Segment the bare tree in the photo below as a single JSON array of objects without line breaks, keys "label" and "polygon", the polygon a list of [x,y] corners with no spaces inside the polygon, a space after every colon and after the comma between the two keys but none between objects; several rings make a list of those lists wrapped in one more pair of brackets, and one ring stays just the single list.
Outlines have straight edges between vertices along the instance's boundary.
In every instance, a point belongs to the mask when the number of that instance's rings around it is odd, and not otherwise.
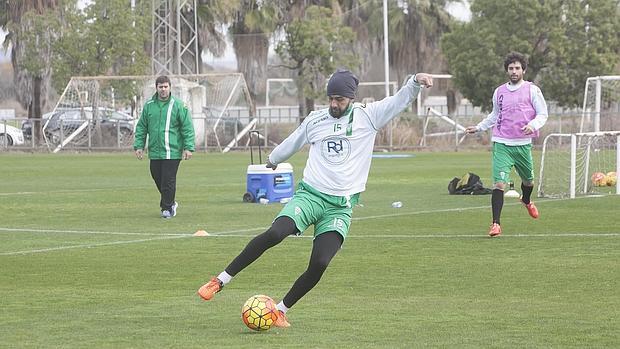
[{"label": "bare tree", "polygon": [[[40,119],[42,109],[47,104],[48,92],[50,88],[53,32],[48,28],[40,31],[35,28],[49,17],[49,11],[53,11],[59,8],[59,0],[4,0],[0,5],[3,9],[3,14],[0,18],[0,27],[7,31],[6,43],[11,45],[11,59],[17,98],[22,107],[28,111],[28,118]],[[40,122],[34,122],[33,127],[33,136],[37,143],[40,139]]]}]

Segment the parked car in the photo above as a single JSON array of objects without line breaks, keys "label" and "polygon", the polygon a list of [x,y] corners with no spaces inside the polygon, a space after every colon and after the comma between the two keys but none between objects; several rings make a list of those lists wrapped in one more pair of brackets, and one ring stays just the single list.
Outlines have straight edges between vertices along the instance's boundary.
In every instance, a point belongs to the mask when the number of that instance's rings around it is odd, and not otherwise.
[{"label": "parked car", "polygon": [[[82,109],[76,108],[59,108],[54,111],[43,115],[41,122],[43,128],[47,139],[56,144],[73,133],[86,121],[91,121],[91,126],[93,118],[92,108],[86,108]],[[117,128],[120,132],[121,144],[128,144],[132,139],[135,127],[134,119],[130,115],[108,108],[101,107],[97,116],[100,121],[102,129],[106,135],[116,135]],[[27,119],[22,125],[22,129],[24,136],[28,139],[32,137],[32,127],[33,123],[32,119]],[[87,140],[82,137],[83,140]]]},{"label": "parked car", "polygon": [[4,147],[6,145],[11,146],[24,144],[24,138],[22,130],[18,128],[0,122],[0,147]]}]

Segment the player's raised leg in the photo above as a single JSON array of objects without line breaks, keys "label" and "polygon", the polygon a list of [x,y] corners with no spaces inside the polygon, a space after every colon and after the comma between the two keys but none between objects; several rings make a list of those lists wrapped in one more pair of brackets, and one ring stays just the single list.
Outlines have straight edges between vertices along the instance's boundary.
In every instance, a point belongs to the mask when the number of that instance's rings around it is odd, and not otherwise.
[{"label": "player's raised leg", "polygon": [[342,235],[335,231],[330,231],[316,236],[313,242],[313,246],[308,266],[306,270],[295,282],[289,291],[281,301],[276,306],[280,314],[274,325],[278,327],[289,327],[290,324],[286,316],[287,311],[312,289],[319,281],[332,259],[340,249],[344,239]]},{"label": "player's raised leg", "polygon": [[199,288],[198,292],[199,296],[205,300],[209,300],[227,284],[238,273],[257,259],[268,249],[278,244],[290,235],[298,233],[297,229],[294,222],[290,217],[282,216],[277,218],[269,229],[263,233],[256,236],[248,243],[244,249],[228,266],[225,270],[216,277],[212,278],[208,283]]}]

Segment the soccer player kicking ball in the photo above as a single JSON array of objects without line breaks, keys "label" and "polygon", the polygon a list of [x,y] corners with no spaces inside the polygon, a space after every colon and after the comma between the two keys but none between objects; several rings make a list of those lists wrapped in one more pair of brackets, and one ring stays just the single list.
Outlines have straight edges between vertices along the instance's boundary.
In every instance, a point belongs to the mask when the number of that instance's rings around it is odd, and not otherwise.
[{"label": "soccer player kicking ball", "polygon": [[347,235],[351,222],[352,209],[358,201],[360,193],[364,191],[370,167],[376,133],[411,103],[419,93],[421,86],[431,87],[434,83],[430,74],[419,73],[411,77],[395,95],[367,104],[354,103],[359,81],[349,70],[337,70],[328,81],[327,92],[329,108],[311,112],[299,127],[270,153],[266,166],[275,170],[278,164],[285,161],[307,144],[311,145],[302,180],[292,199],[280,212],[268,230],[252,239],[236,258],[219,274],[198,290],[198,295],[208,301],[241,271],[257,259],[268,249],[280,243],[289,235],[298,235],[304,232],[310,225],[314,225],[313,245],[308,267],[295,282],[289,291],[277,305],[279,315],[274,325],[278,327],[290,327],[285,313],[317,284],[332,259],[341,247]]},{"label": "soccer player kicking ball", "polygon": [[527,68],[527,58],[522,54],[513,52],[506,56],[504,63],[504,68],[508,75],[509,81],[496,88],[493,95],[493,110],[485,119],[475,126],[466,127],[466,133],[473,133],[493,128],[492,139],[493,144],[492,153],[492,174],[494,183],[491,201],[493,219],[488,235],[492,237],[501,235],[500,217],[504,199],[504,191],[506,184],[510,180],[509,176],[513,165],[522,181],[521,185],[522,193],[521,200],[532,218],[538,218],[539,213],[531,198],[534,177],[532,153],[532,138],[538,137],[538,131],[546,122],[548,115],[546,103],[540,89],[531,82],[522,79]]}]

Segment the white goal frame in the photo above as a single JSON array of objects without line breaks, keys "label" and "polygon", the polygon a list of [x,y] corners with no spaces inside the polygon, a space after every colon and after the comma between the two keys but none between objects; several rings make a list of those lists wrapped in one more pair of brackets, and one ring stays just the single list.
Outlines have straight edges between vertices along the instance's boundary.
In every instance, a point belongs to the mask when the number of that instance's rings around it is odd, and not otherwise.
[{"label": "white goal frame", "polygon": [[[80,124],[71,128],[59,141],[46,137],[49,120],[43,126],[43,135],[48,146],[55,153],[67,147],[80,148],[103,147],[98,145],[92,146],[95,121],[83,112],[87,110],[111,110],[115,112],[123,112],[133,124],[129,141],[133,142],[133,134],[143,106],[155,93],[155,76],[108,76],[72,77],[60,97],[52,113],[64,109],[81,112],[80,120],[73,120],[72,124]],[[207,137],[221,151],[230,138],[240,135],[229,135],[238,129],[230,130],[232,124],[243,126],[242,121],[248,124],[254,105],[244,77],[242,73],[207,73],[203,74],[169,75],[171,82],[171,93],[185,104],[191,113],[195,135],[196,146],[204,145],[205,151],[208,147]],[[59,118],[62,131],[63,113]],[[132,145],[123,144],[124,148]]]},{"label": "white goal frame", "polygon": [[[564,134],[556,133],[547,135],[543,142],[543,146],[539,176],[538,188],[537,193],[539,197],[544,197],[545,166],[545,159],[547,154],[548,142],[551,138],[555,137],[562,138],[570,138],[570,172],[568,193],[570,198],[575,198],[577,193],[582,193],[587,194],[590,183],[590,175],[589,163],[591,151],[590,144],[586,144],[585,158],[583,175],[579,177],[582,182],[578,183],[577,168],[577,153],[578,141],[583,137],[610,136],[615,137],[616,141],[615,145],[616,159],[615,171],[617,175],[620,174],[620,131],[610,131],[606,132],[592,132],[582,133]],[[615,195],[620,195],[620,181],[616,181]]]},{"label": "white goal frame", "polygon": [[[620,75],[609,75],[605,76],[596,76],[587,78],[584,90],[584,97],[579,132],[583,133],[588,132],[601,132],[601,115],[607,112],[605,108],[609,107],[606,103],[610,103],[620,111],[619,103],[620,105]],[[602,85],[606,82],[614,82],[618,87],[616,91],[611,91],[611,101],[604,101],[603,96],[609,93],[609,88]],[[592,128],[588,127],[591,122]]]}]

